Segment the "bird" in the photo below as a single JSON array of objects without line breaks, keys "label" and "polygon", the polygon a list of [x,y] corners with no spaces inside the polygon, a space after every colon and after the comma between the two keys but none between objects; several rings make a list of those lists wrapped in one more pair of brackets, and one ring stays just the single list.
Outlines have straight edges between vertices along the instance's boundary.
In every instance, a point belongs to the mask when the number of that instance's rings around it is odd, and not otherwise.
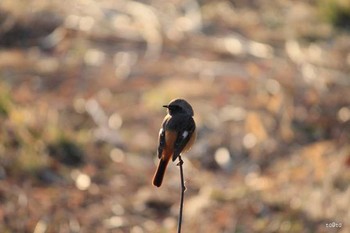
[{"label": "bird", "polygon": [[157,187],[161,186],[166,169],[171,158],[173,162],[179,157],[179,155],[189,150],[195,141],[196,139],[196,125],[194,119],[193,120],[194,112],[192,107],[185,99],[178,98],[170,101],[168,105],[163,105],[164,108],[167,108],[167,114],[162,122],[161,127],[159,133],[157,154],[159,159],[159,163],[153,178],[153,185]]}]

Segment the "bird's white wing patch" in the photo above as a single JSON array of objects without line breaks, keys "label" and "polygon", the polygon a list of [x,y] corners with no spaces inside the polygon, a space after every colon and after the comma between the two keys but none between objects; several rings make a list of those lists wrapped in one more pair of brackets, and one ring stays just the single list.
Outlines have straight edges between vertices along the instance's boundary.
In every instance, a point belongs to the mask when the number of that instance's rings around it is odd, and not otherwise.
[{"label": "bird's white wing patch", "polygon": [[160,128],[159,133],[160,136],[163,132],[163,128]]},{"label": "bird's white wing patch", "polygon": [[184,131],[182,135],[183,138],[186,138],[188,135],[189,134],[188,131]]}]

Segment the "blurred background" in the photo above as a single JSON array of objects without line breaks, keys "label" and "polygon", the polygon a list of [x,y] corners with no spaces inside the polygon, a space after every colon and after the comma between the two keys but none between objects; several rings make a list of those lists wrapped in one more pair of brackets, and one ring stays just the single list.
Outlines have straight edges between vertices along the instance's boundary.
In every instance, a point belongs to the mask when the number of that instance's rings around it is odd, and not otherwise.
[{"label": "blurred background", "polygon": [[342,0],[249,0],[216,1],[202,0],[138,1],[116,0],[30,0],[0,0],[0,232],[69,232],[164,233],[176,231],[180,191],[179,168],[170,163],[162,188],[154,188],[150,183],[158,161],[156,154],[158,131],[166,110],[161,107],[172,99],[180,97],[187,99],[194,108],[198,131],[197,141],[191,151],[184,156],[184,167],[186,186],[183,226],[183,232],[221,233],[244,232],[350,232],[350,3]]}]

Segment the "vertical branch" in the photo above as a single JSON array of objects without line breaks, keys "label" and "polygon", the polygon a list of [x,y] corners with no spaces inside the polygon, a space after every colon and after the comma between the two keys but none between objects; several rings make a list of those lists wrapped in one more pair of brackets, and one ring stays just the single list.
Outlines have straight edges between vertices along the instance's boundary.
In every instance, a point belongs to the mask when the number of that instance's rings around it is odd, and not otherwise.
[{"label": "vertical branch", "polygon": [[178,221],[178,233],[181,233],[182,217],[183,209],[184,197],[184,193],[186,189],[184,182],[183,169],[182,164],[183,166],[183,162],[184,163],[180,155],[179,156],[179,163],[176,165],[180,166],[180,170],[181,186],[181,194],[180,205]]}]

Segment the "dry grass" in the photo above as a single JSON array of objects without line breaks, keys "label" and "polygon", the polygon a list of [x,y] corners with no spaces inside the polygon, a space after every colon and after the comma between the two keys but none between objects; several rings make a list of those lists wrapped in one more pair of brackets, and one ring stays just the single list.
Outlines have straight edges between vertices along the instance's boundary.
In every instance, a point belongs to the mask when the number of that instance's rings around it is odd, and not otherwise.
[{"label": "dry grass", "polygon": [[[288,1],[273,3],[269,1],[238,1],[234,4],[227,1],[149,1],[145,2],[123,1],[36,1],[3,0],[0,4],[0,208],[0,232],[150,232],[154,233],[173,232],[176,228],[180,189],[177,166],[169,166],[163,188],[157,189],[151,186],[158,131],[164,112],[161,106],[176,97],[186,98],[194,106],[198,132],[198,140],[190,152],[183,157],[186,185],[183,232],[349,232],[349,208],[350,124],[349,36],[345,31],[341,33],[317,18],[317,7],[303,1]],[[335,222],[343,226],[330,228],[326,224]]]}]

